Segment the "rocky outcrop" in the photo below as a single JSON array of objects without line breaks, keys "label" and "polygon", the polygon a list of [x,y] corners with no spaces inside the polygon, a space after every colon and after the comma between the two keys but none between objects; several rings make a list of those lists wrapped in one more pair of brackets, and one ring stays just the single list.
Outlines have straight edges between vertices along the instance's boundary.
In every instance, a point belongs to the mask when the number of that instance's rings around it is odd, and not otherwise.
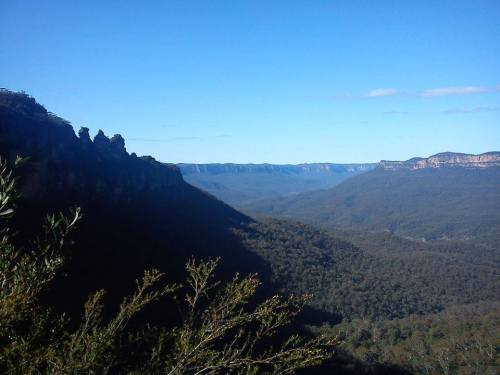
[{"label": "rocky outcrop", "polygon": [[78,133],[79,138],[82,145],[87,146],[91,144],[92,142],[92,141],[89,134],[89,128],[85,127],[81,127]]},{"label": "rocky outcrop", "polygon": [[125,146],[125,141],[123,137],[119,134],[115,134],[110,140],[110,149],[112,154],[116,156],[128,155]]},{"label": "rocky outcrop", "polygon": [[106,152],[109,151],[110,147],[110,140],[109,138],[105,136],[104,132],[101,130],[99,130],[95,137],[93,141],[95,146],[98,150]]},{"label": "rocky outcrop", "polygon": [[379,163],[379,168],[386,170],[390,170],[407,169],[414,170],[426,168],[456,167],[477,168],[500,167],[500,152],[489,152],[477,155],[458,153],[447,152],[434,155],[427,158],[413,158],[406,161],[386,161],[384,160]]},{"label": "rocky outcrop", "polygon": [[121,195],[165,189],[184,183],[181,173],[175,165],[161,163],[151,158],[144,159],[127,153],[123,137],[116,133],[110,140],[100,129],[92,142],[88,128],[82,126],[77,137],[70,123],[49,112],[31,97],[23,93],[16,93],[0,89],[0,155],[9,160],[14,160],[16,156],[30,157],[32,161],[28,163],[29,171],[22,180],[26,182],[22,193],[30,195],[41,195],[49,191],[53,193],[60,191],[99,192],[116,198]]}]

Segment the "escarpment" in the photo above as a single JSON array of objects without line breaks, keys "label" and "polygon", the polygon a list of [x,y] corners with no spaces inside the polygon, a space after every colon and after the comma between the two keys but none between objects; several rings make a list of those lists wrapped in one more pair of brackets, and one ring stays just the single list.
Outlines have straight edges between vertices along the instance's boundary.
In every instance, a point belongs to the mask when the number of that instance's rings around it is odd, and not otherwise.
[{"label": "escarpment", "polygon": [[81,314],[80,307],[90,293],[100,289],[117,291],[111,297],[118,301],[134,287],[133,280],[141,277],[145,269],[155,268],[168,274],[173,281],[182,279],[185,262],[192,257],[203,259],[221,257],[226,260],[220,269],[222,275],[232,275],[236,272],[251,273],[259,271],[265,280],[267,267],[258,255],[245,248],[230,230],[251,223],[252,219],[184,181],[176,165],[162,163],[149,156],[141,156],[126,151],[124,138],[118,134],[109,138],[100,130],[92,140],[88,128],[82,127],[76,135],[70,123],[51,113],[26,94],[0,90],[0,157],[12,165],[18,156],[28,159],[15,170],[21,196],[18,200],[14,217],[15,229],[36,234],[40,232],[39,223],[47,213],[67,212],[71,207],[80,207],[83,215],[74,234],[75,246],[71,248],[71,259],[67,264],[68,276],[48,298],[52,305],[75,314]]},{"label": "escarpment", "polygon": [[109,139],[101,129],[91,141],[88,128],[82,127],[76,135],[70,123],[49,112],[28,95],[2,90],[0,94],[0,150],[3,156],[12,161],[18,156],[30,158],[29,171],[23,179],[23,193],[32,196],[42,195],[48,192],[52,193],[72,191],[79,192],[96,192],[106,193],[113,197],[132,192],[143,193],[169,188],[183,183],[182,175],[176,165],[160,163],[151,157],[138,157],[134,153],[130,154],[126,151],[125,140],[118,133]]},{"label": "escarpment", "polygon": [[500,166],[500,152],[489,152],[477,155],[460,153],[444,152],[425,158],[413,158],[406,161],[390,161],[382,160],[379,164],[379,168],[386,170],[408,169],[413,170],[427,168],[456,167],[477,168],[485,168],[497,166]]}]

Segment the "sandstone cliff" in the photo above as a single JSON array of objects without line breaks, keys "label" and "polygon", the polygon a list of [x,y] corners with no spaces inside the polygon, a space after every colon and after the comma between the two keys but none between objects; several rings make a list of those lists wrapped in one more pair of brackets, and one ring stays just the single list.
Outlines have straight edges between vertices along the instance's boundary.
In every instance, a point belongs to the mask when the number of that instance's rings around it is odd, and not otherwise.
[{"label": "sandstone cliff", "polygon": [[455,167],[478,168],[485,168],[497,166],[500,166],[500,152],[489,152],[477,155],[458,153],[446,152],[434,155],[427,158],[413,158],[406,161],[386,161],[384,160],[379,163],[379,167],[386,170],[407,169],[413,170],[427,168]]},{"label": "sandstone cliff", "polygon": [[197,174],[209,174],[213,175],[222,174],[236,174],[249,173],[272,174],[278,173],[291,175],[312,174],[321,174],[355,172],[363,172],[368,171],[374,168],[375,164],[366,163],[364,164],[345,164],[323,163],[284,164],[244,164],[224,163],[202,164],[185,164],[183,163],[178,165],[184,175]]}]

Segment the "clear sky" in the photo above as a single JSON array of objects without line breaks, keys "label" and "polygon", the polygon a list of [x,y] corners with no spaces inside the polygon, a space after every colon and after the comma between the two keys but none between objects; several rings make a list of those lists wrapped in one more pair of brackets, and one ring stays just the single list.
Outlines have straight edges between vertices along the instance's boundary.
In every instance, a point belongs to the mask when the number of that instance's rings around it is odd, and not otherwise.
[{"label": "clear sky", "polygon": [[222,1],[62,1],[0,0],[0,87],[30,93],[49,110],[71,121],[75,127],[88,126],[94,134],[101,128],[109,135],[120,133],[125,137],[128,150],[153,156],[164,162],[260,162],[279,163],[319,162],[370,162],[382,159],[404,159],[447,151],[478,153],[500,149],[500,0],[355,1],[286,0]]}]

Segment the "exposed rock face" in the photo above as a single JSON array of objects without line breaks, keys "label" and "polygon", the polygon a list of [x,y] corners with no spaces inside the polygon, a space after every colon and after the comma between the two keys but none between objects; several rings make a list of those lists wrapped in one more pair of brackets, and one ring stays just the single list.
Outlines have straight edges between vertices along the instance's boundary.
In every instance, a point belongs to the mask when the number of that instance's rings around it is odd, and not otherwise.
[{"label": "exposed rock face", "polygon": [[78,133],[81,143],[85,145],[90,145],[92,142],[90,138],[89,132],[89,128],[85,127],[81,127]]},{"label": "exposed rock face", "polygon": [[406,161],[386,161],[384,160],[379,163],[379,167],[386,170],[408,169],[413,170],[428,168],[455,167],[478,168],[486,168],[496,166],[500,166],[500,152],[489,152],[477,155],[458,153],[446,152],[434,155],[427,158],[413,158]]},{"label": "exposed rock face", "polygon": [[99,149],[104,151],[109,150],[110,142],[109,138],[105,136],[104,132],[101,130],[100,129],[94,138],[94,145]]},{"label": "exposed rock face", "polygon": [[123,137],[119,134],[115,134],[110,140],[111,151],[112,150],[114,154],[119,155],[123,155],[127,154],[126,152],[125,145],[125,141]]},{"label": "exposed rock face", "polygon": [[[90,191],[102,193],[117,198],[122,194],[136,193],[168,188],[183,183],[182,175],[175,165],[160,163],[152,158],[144,159],[129,155],[125,148],[125,142],[122,136],[117,134],[110,139],[100,130],[92,142],[89,135],[89,129],[84,127],[80,129],[78,138],[70,123],[48,112],[31,97],[23,93],[16,93],[0,89],[0,154],[9,160],[14,160],[17,155],[30,157],[33,161],[29,163],[29,171],[24,179],[25,183],[23,193],[30,196],[41,195],[47,192],[69,191],[82,192]],[[70,169],[71,173],[62,172]]]}]

